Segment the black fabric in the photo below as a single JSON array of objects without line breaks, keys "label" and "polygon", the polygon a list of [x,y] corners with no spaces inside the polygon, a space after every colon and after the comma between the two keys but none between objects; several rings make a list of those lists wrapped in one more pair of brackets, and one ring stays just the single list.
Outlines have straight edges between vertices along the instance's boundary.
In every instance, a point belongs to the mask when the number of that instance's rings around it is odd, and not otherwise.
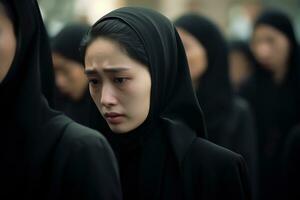
[{"label": "black fabric", "polygon": [[258,146],[260,158],[259,163],[261,191],[261,199],[280,199],[285,198],[283,192],[282,170],[281,159],[284,144],[289,133],[292,127],[296,125],[299,121],[299,113],[300,109],[299,104],[299,82],[299,69],[300,65],[299,48],[295,36],[291,22],[286,15],[278,11],[266,11],[259,16],[255,24],[255,28],[262,24],[268,25],[275,28],[287,36],[291,46],[289,62],[287,73],[283,81],[279,84],[272,79],[272,74],[264,69],[257,63],[255,73],[245,85],[241,89],[240,95],[247,99],[253,109],[257,127],[258,135]]},{"label": "black fabric", "polygon": [[300,126],[298,125],[297,127],[293,128],[293,129],[289,135],[285,144],[284,152],[283,157],[283,166],[284,172],[283,174],[285,178],[286,184],[287,184],[285,189],[287,199],[292,200],[300,199],[299,183],[300,177],[300,170],[299,172],[300,164],[300,159],[299,155],[300,151]]},{"label": "black fabric", "polygon": [[233,40],[229,42],[229,50],[235,52],[233,51],[237,51],[243,54],[251,65],[254,65],[255,63],[255,59],[253,53],[252,53],[250,48],[249,43],[248,41],[237,40]]},{"label": "black fabric", "polygon": [[62,112],[76,122],[86,126],[89,126],[91,118],[91,110],[93,109],[97,110],[97,108],[94,104],[91,98],[87,87],[85,93],[81,99],[77,101],[74,101],[60,93],[56,87],[55,92],[54,108]]},{"label": "black fabric", "polygon": [[[132,198],[145,200],[150,199],[218,199],[222,198],[235,199],[250,199],[248,184],[244,163],[241,157],[206,141],[205,130],[202,114],[193,90],[183,46],[174,26],[168,19],[156,12],[148,9],[135,7],[127,7],[113,11],[99,20],[96,24],[106,20],[120,20],[131,28],[138,36],[143,44],[149,60],[149,69],[152,83],[151,90],[150,111],[147,119],[141,126],[124,136],[122,143],[126,140],[134,140],[138,142],[128,142],[126,149],[135,149],[123,157],[138,156],[125,165],[135,166],[130,170],[123,171],[124,165],[120,157],[119,158],[122,183],[129,183],[127,179],[132,177],[137,180],[131,181],[131,185],[139,188],[129,188],[123,185],[123,193],[124,199]],[[123,151],[115,144],[117,136],[109,130],[101,117],[102,124],[99,128],[109,140],[115,152]],[[190,167],[195,167],[195,170],[189,170]],[[203,182],[212,184],[198,184]],[[232,174],[227,177],[227,173]]]},{"label": "black fabric", "polygon": [[49,108],[46,101],[41,92],[40,70],[42,66],[51,69],[51,56],[46,33],[36,0],[26,0],[20,1],[12,0],[6,3],[16,16],[17,50],[11,67],[7,75],[0,85],[0,123],[1,140],[0,151],[0,180],[1,184],[0,199],[93,199],[97,198],[104,199],[120,199],[120,190],[116,162],[109,146],[105,139],[98,133],[90,129],[82,127],[63,115]]},{"label": "black fabric", "polygon": [[80,45],[84,35],[86,34],[90,26],[83,24],[74,23],[66,26],[53,38],[51,42],[52,50],[53,51],[71,60],[76,61],[80,64],[82,62],[81,57],[79,50]]},{"label": "black fabric", "polygon": [[250,170],[251,180],[253,189],[256,194],[257,180],[257,149],[256,132],[254,126],[253,118],[247,103],[243,100],[234,96],[232,87],[230,83],[229,76],[228,49],[226,42],[218,28],[212,21],[200,15],[194,14],[187,14],[182,16],[175,21],[175,25],[179,28],[181,28],[193,35],[203,46],[206,51],[208,65],[207,70],[199,79],[196,91],[199,103],[203,109],[207,124],[208,139],[216,144],[220,145],[241,154],[245,158]]},{"label": "black fabric", "polygon": [[279,10],[269,9],[267,9],[255,20],[254,25],[254,29],[258,27],[260,25],[268,25],[274,28],[275,28],[284,34],[291,41],[291,45],[295,47],[294,45],[297,43],[297,40],[295,35],[293,26],[289,17],[283,12]]}]

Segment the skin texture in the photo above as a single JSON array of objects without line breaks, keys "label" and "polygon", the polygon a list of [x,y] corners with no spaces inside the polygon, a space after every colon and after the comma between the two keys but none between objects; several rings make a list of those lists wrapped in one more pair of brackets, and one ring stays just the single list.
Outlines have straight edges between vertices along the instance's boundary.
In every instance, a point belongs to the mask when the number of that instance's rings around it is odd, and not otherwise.
[{"label": "skin texture", "polygon": [[69,59],[59,54],[55,53],[54,52],[52,56],[53,58],[53,65],[55,73],[56,86],[57,86],[61,93],[69,97],[73,100],[76,101],[76,100],[80,100],[81,98],[84,94],[88,85],[88,81],[85,75],[83,66],[77,62]]},{"label": "skin texture", "polygon": [[[90,44],[87,48],[85,56],[85,66],[86,72],[89,82],[89,89],[92,97],[99,110],[113,132],[118,133],[127,133],[135,129],[145,121],[148,115],[150,106],[151,80],[150,74],[146,66],[130,58],[119,44],[111,40],[99,37]],[[110,118],[105,115],[107,113],[116,113],[121,115],[121,116]]]},{"label": "skin texture", "polygon": [[12,22],[10,20],[6,15],[3,7],[0,2],[0,82],[2,82],[7,74],[10,68],[13,61],[16,50],[16,43],[17,43]]},{"label": "skin texture", "polygon": [[287,70],[290,51],[290,44],[288,38],[278,30],[270,26],[266,25],[259,25],[254,31],[252,40],[251,44],[251,48],[257,61],[261,64],[261,66],[273,73],[274,80],[280,82],[284,77]]},{"label": "skin texture", "polygon": [[205,72],[206,72],[207,68],[207,58],[206,51],[202,44],[191,34],[183,29],[179,28],[177,28],[177,30],[183,43],[185,49],[189,67],[192,80],[195,86],[196,84]]}]

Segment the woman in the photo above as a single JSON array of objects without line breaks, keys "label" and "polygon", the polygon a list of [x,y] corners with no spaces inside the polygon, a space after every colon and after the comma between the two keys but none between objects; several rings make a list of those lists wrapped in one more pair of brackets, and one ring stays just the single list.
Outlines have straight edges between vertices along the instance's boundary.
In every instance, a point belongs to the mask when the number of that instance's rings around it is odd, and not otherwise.
[{"label": "woman", "polygon": [[230,74],[230,79],[234,89],[234,93],[238,93],[242,85],[252,76],[254,69],[255,64],[255,60],[251,51],[248,42],[236,40],[230,42],[230,50],[229,54],[230,68],[229,70]]},{"label": "woman", "polygon": [[229,68],[228,51],[226,42],[216,25],[208,19],[202,16],[195,14],[186,14],[177,19],[175,23],[185,48],[188,62],[193,84],[195,90],[200,104],[203,109],[204,115],[207,123],[208,139],[213,142],[240,154],[244,157],[248,165],[253,189],[256,191],[257,184],[256,180],[257,174],[257,162],[256,139],[256,134],[252,117],[247,103],[243,100],[234,96],[229,77]]},{"label": "woman", "polygon": [[1,184],[0,199],[121,199],[119,181],[115,158],[106,140],[97,132],[75,123],[60,113],[50,109],[41,93],[41,88],[39,71],[41,67],[51,69],[51,56],[46,33],[36,1],[28,0],[19,1],[15,0],[0,0],[0,70],[0,104],[1,108],[0,119],[1,123],[0,168],[0,180]]},{"label": "woman", "polygon": [[58,110],[62,111],[68,116],[72,119],[81,124],[85,125],[89,125],[90,115],[89,117],[90,110],[95,108],[90,96],[88,90],[88,81],[85,75],[79,50],[81,40],[88,30],[89,26],[82,24],[70,24],[63,28],[52,40],[52,48],[53,68],[54,68],[56,84],[55,103],[54,107]]},{"label": "woman", "polygon": [[143,8],[133,7],[128,7],[116,10],[103,17],[93,25],[86,38],[82,49],[84,57],[86,74],[89,80],[90,93],[102,116],[98,119],[99,129],[103,132],[110,142],[119,162],[123,199],[189,199],[250,199],[245,164],[242,157],[223,148],[217,146],[205,140],[205,129],[201,111],[194,94],[183,47],[175,28],[169,20],[157,12]]},{"label": "woman", "polygon": [[258,131],[258,139],[260,160],[259,163],[261,190],[261,199],[282,199],[286,197],[280,195],[283,189],[281,175],[281,158],[284,144],[290,129],[299,122],[299,85],[299,69],[300,65],[299,50],[292,24],[288,16],[279,11],[273,10],[266,10],[257,19],[254,25],[254,29],[251,41],[251,48],[257,61],[257,65],[253,76],[241,90],[241,95],[247,99],[252,107],[254,112]]}]

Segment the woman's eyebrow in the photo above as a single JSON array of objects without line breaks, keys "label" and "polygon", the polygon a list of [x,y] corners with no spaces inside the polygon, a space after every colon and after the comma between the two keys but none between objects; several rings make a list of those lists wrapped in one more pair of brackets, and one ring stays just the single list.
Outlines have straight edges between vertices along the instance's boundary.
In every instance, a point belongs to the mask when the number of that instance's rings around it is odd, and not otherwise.
[{"label": "woman's eyebrow", "polygon": [[94,69],[85,69],[85,74],[88,75],[96,75],[97,73],[98,72]]},{"label": "woman's eyebrow", "polygon": [[113,68],[105,68],[104,67],[103,72],[110,73],[116,73],[126,71],[130,70],[128,69],[130,68],[122,67],[115,67]]}]

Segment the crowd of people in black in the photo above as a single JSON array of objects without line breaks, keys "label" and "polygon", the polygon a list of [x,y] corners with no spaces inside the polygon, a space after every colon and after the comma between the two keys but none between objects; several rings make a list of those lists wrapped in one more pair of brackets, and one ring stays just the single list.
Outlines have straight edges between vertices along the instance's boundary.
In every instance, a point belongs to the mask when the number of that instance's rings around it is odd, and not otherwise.
[{"label": "crowd of people in black", "polygon": [[45,27],[36,0],[0,0],[0,130],[1,134],[0,157],[0,199],[15,199],[134,200],[170,200],[259,200],[300,199],[300,50],[291,18],[281,10],[267,9],[262,11],[253,23],[253,32],[249,41],[228,41],[214,21],[197,13],[187,13],[172,21],[155,10],[139,7],[125,7],[114,10],[101,18],[92,26],[79,23],[68,24],[58,34],[50,38]]}]

